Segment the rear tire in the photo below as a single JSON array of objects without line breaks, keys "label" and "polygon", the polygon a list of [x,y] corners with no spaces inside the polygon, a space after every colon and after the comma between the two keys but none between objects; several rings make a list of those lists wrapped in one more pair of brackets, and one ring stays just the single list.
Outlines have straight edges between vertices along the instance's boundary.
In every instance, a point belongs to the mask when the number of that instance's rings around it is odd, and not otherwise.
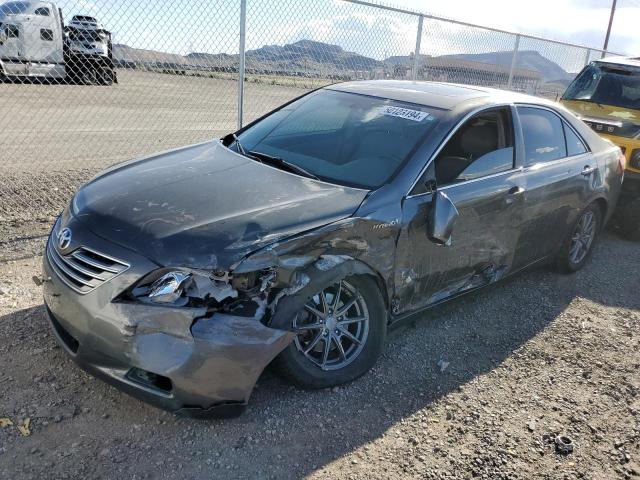
[{"label": "rear tire", "polygon": [[105,86],[109,86],[113,85],[114,81],[114,74],[112,70],[108,67],[103,66],[99,66],[97,69],[98,84]]},{"label": "rear tire", "polygon": [[591,257],[602,226],[602,214],[601,210],[597,204],[592,203],[583,210],[574,224],[567,234],[560,250],[557,255],[555,263],[557,270],[563,273],[574,273],[581,269]]},{"label": "rear tire", "polygon": [[[373,366],[383,350],[386,336],[386,309],[379,289],[374,280],[366,276],[352,276],[336,282],[311,298],[303,311],[298,313],[291,326],[299,332],[297,338],[275,359],[275,368],[290,382],[303,388],[316,389],[332,387],[352,381],[365,373]],[[352,337],[360,339],[360,344],[353,341]],[[324,353],[328,343],[329,347],[328,354]],[[365,321],[357,319],[367,317],[366,326]],[[312,329],[313,325],[322,325]],[[346,307],[353,301],[352,306]],[[323,304],[322,295],[325,299]]]}]

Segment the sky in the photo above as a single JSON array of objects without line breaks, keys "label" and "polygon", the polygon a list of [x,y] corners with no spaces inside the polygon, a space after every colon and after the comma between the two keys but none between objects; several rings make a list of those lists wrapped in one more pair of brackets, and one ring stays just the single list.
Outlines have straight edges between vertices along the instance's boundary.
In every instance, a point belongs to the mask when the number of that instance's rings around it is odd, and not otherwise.
[{"label": "sky", "polygon": [[[502,0],[397,0],[395,3],[409,9],[424,11],[437,15],[482,25],[590,46],[602,48],[611,10],[612,0],[533,0],[529,1],[517,0],[508,1]],[[612,50],[640,56],[640,0],[618,0],[609,48]]]},{"label": "sky", "polygon": [[[340,0],[247,0],[247,48],[252,49],[271,44],[281,45],[305,38],[339,45],[345,49],[378,59],[394,55],[407,55],[415,50],[417,17],[350,3]],[[215,53],[238,53],[239,0],[57,0],[66,17],[80,12],[96,15],[114,34],[115,42],[135,47],[185,54],[193,51]],[[610,12],[611,0],[391,0],[384,4],[481,25],[598,48],[602,47]],[[475,53],[512,50],[516,38],[512,35],[467,27],[425,18],[420,52],[425,54]],[[619,0],[609,49],[614,52],[640,55],[640,0]],[[521,39],[520,50],[537,50],[569,71],[578,71],[585,63],[586,51],[528,39]],[[591,60],[598,57],[597,52],[592,52]]]}]

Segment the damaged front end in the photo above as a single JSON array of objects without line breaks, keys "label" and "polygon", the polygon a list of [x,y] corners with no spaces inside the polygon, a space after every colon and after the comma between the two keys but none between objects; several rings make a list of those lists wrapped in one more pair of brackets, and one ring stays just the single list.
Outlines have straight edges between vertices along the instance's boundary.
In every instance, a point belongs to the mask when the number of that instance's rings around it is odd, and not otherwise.
[{"label": "damaged front end", "polygon": [[279,301],[284,296],[293,295],[309,283],[309,277],[303,273],[297,272],[288,276],[284,282],[279,277],[277,268],[273,267],[253,272],[234,274],[228,272],[191,269],[164,269],[158,270],[147,276],[120,297],[120,301],[131,301],[177,308],[193,308],[202,309],[205,313],[193,322],[206,321],[218,313],[250,319],[269,325],[271,316],[274,312]]},{"label": "damaged front end", "polygon": [[[44,294],[50,320],[59,342],[82,368],[136,397],[167,410],[192,416],[234,416],[244,411],[256,382],[266,366],[296,339],[295,322],[307,301],[328,285],[351,275],[378,275],[367,265],[376,259],[384,260],[391,267],[393,259],[378,250],[384,247],[388,252],[392,238],[388,233],[376,232],[376,243],[370,244],[363,233],[371,230],[368,225],[347,220],[305,233],[254,251],[222,269],[168,266],[163,267],[139,254],[99,238],[74,219],[65,224],[74,231],[72,245],[60,252],[51,240],[46,248],[52,253],[44,257]],[[89,293],[80,295],[69,289],[53,259],[73,261],[75,245],[88,245],[95,251],[105,251],[132,267]],[[382,293],[389,275],[379,278]],[[57,224],[53,234],[54,239],[61,224]],[[390,273],[390,268],[375,270]]]},{"label": "damaged front end", "polygon": [[266,322],[281,290],[275,292],[276,273],[272,268],[250,273],[233,275],[194,269],[159,268],[143,257],[97,238],[74,222],[74,241],[92,244],[98,250],[109,250],[112,255],[124,261],[132,267],[95,289],[80,295],[69,287],[61,269],[72,260],[73,245],[66,251],[59,252],[54,242],[49,241],[43,262],[44,294],[49,320],[59,343],[78,365],[89,372],[135,397],[159,407],[180,414],[203,417],[236,416],[244,410],[256,381],[266,366],[293,341],[295,335],[290,331],[268,327]]}]

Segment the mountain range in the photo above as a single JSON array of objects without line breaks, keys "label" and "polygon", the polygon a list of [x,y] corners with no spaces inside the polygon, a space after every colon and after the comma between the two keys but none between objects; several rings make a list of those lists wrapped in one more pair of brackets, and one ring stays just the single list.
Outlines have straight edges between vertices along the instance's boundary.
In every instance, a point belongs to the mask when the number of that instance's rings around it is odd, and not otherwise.
[{"label": "mountain range", "polygon": [[[298,74],[302,72],[310,74],[331,76],[355,71],[370,71],[376,69],[390,69],[402,65],[409,68],[413,61],[413,55],[389,57],[382,61],[344,50],[341,46],[309,40],[301,40],[293,43],[282,45],[266,45],[260,48],[246,51],[246,68],[251,73],[273,73]],[[135,49],[126,45],[116,44],[113,48],[114,60],[122,64],[139,64],[177,67],[186,69],[237,70],[238,54],[192,52],[184,56],[152,50]],[[545,82],[565,82],[573,77],[556,63],[546,58],[536,51],[520,51],[517,56],[516,68],[537,72]],[[448,60],[484,63],[509,69],[512,61],[512,52],[487,52],[489,53],[447,55],[435,57],[422,56],[420,61],[428,64],[430,58],[438,59],[439,65]]]}]

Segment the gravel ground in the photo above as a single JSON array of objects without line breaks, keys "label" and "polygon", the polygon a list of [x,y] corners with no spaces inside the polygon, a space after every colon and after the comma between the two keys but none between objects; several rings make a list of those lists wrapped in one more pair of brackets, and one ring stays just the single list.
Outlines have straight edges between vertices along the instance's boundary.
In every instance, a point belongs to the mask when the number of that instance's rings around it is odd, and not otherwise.
[{"label": "gravel ground", "polygon": [[[246,413],[238,419],[206,421],[177,418],[133,399],[80,371],[56,344],[44,318],[40,291],[30,280],[40,269],[38,258],[0,263],[0,425],[6,417],[14,424],[0,427],[0,479],[46,478],[336,478],[359,479],[384,478],[589,479],[640,478],[640,245],[606,234],[589,265],[575,276],[562,276],[540,269],[522,274],[509,281],[418,316],[413,324],[394,332],[374,370],[348,386],[309,393],[289,386],[269,369],[263,374]],[[574,451],[562,454],[554,441],[559,434],[571,440]]]}]

